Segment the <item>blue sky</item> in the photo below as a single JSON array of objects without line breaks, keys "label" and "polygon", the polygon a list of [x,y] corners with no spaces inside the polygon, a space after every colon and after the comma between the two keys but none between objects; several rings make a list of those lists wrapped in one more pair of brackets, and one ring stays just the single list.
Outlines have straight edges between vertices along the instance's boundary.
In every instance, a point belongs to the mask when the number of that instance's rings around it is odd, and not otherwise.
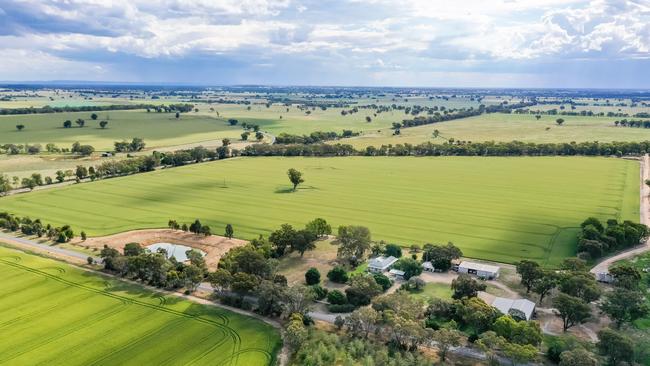
[{"label": "blue sky", "polygon": [[337,85],[401,86],[650,88],[650,0],[454,0],[325,0],[319,1],[297,0],[0,0],[0,81],[74,80],[211,84]]}]

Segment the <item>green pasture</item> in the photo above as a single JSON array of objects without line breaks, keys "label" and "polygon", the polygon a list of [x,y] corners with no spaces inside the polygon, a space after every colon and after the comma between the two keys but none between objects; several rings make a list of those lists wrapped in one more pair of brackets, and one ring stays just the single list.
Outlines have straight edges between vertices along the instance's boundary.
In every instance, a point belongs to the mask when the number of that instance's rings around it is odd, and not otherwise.
[{"label": "green pasture", "polygon": [[[358,147],[402,144],[406,143],[415,144],[429,141],[433,143],[443,143],[451,138],[458,141],[482,142],[487,141],[503,141],[507,142],[515,140],[526,142],[541,143],[550,143],[596,141],[604,142],[619,141],[641,141],[650,140],[650,129],[623,127],[616,127],[613,122],[622,118],[594,117],[551,116],[542,116],[539,121],[532,115],[525,115],[494,113],[474,117],[415,127],[401,129],[400,135],[393,135],[394,130],[387,128],[378,131],[368,131],[361,136],[340,141]],[[555,121],[562,117],[565,121],[562,126],[558,126]],[[432,137],[434,130],[438,130],[440,135],[437,139]]]},{"label": "green pasture", "polygon": [[[215,116],[200,115],[193,112],[181,114],[180,119],[176,119],[173,113],[160,113],[138,110],[136,111],[108,111],[96,112],[99,118],[94,121],[89,116],[94,112],[56,113],[25,115],[12,115],[0,116],[0,144],[12,143],[17,144],[33,144],[38,143],[44,146],[48,143],[54,143],[60,147],[68,147],[76,141],[94,146],[96,150],[113,150],[115,141],[129,140],[136,136],[144,139],[148,148],[171,146],[193,143],[208,142],[224,138],[239,139],[242,132],[242,128],[229,126],[226,121],[219,119]],[[73,122],[79,118],[84,119],[86,123],[85,127],[80,128]],[[99,120],[108,120],[109,124],[106,129],[100,129]],[[74,123],[72,128],[63,128],[64,120],[70,120]],[[18,131],[15,126],[19,124],[25,125],[24,130]]]},{"label": "green pasture", "polygon": [[[466,256],[505,262],[514,262],[524,258],[554,264],[575,253],[577,227],[587,217],[639,220],[639,162],[613,158],[565,157],[350,157],[345,158],[240,158],[200,164],[0,198],[0,209],[59,225],[71,224],[76,231],[83,230],[91,236],[104,235],[133,229],[164,227],[170,218],[186,223],[198,218],[219,234],[228,223],[233,224],[236,237],[249,239],[270,232],[286,222],[300,227],[315,217],[323,217],[334,226],[351,224],[369,226],[374,238],[404,245],[453,242],[461,248]],[[303,171],[306,182],[292,193],[286,173],[290,167]]]},{"label": "green pasture", "polygon": [[52,260],[0,247],[0,272],[5,276],[0,291],[0,364],[13,365],[189,365],[272,365],[281,342],[278,332],[270,326],[260,321],[214,307],[196,304],[176,297],[148,291],[138,286],[89,272]]}]

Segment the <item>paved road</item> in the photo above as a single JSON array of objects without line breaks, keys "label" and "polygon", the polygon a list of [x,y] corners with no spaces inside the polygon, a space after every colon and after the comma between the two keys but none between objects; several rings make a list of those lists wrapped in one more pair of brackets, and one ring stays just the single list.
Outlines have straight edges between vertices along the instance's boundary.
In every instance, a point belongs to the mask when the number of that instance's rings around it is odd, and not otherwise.
[{"label": "paved road", "polygon": [[[89,255],[75,251],[39,243],[32,240],[18,237],[15,237],[2,232],[0,232],[0,240],[4,240],[10,242],[16,242],[22,245],[39,249],[47,252],[66,256],[80,259],[86,261]],[[102,263],[102,259],[98,257],[91,257],[98,263]]]},{"label": "paved road", "polygon": [[[650,226],[650,187],[644,182],[650,178],[650,156],[646,154],[643,157],[641,161],[641,172],[640,177],[641,181],[640,194],[640,222],[646,225]],[[650,250],[650,239],[642,245],[619,253],[613,256],[608,257],[593,267],[590,271],[593,274],[607,272],[610,265],[618,261],[641,254],[649,250]]]}]

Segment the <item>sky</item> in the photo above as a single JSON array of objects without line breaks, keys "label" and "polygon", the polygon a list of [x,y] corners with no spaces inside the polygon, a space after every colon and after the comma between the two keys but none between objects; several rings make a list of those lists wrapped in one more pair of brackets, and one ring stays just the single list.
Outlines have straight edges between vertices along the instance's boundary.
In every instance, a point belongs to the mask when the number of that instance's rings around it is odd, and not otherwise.
[{"label": "sky", "polygon": [[251,84],[262,85],[335,85],[362,86],[610,88],[650,88],[650,0],[280,0],[0,0],[0,81],[41,81],[62,80],[215,85]]}]

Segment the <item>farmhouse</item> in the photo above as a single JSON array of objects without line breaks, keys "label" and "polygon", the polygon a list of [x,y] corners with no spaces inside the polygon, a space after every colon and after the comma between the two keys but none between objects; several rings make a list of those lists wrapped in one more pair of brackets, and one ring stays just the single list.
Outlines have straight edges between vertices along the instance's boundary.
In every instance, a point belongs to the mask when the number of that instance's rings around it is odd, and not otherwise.
[{"label": "farmhouse", "polygon": [[381,256],[370,259],[368,266],[368,271],[373,272],[380,273],[389,270],[392,265],[398,260],[392,256],[386,257]]},{"label": "farmhouse", "polygon": [[523,320],[530,320],[534,314],[535,308],[535,303],[526,299],[518,299],[516,300],[498,297],[496,297],[491,305],[502,313],[509,315],[516,319]]},{"label": "farmhouse", "polygon": [[500,267],[491,265],[466,261],[462,261],[458,267],[458,273],[465,273],[487,279],[494,279],[498,277],[499,273]]}]

